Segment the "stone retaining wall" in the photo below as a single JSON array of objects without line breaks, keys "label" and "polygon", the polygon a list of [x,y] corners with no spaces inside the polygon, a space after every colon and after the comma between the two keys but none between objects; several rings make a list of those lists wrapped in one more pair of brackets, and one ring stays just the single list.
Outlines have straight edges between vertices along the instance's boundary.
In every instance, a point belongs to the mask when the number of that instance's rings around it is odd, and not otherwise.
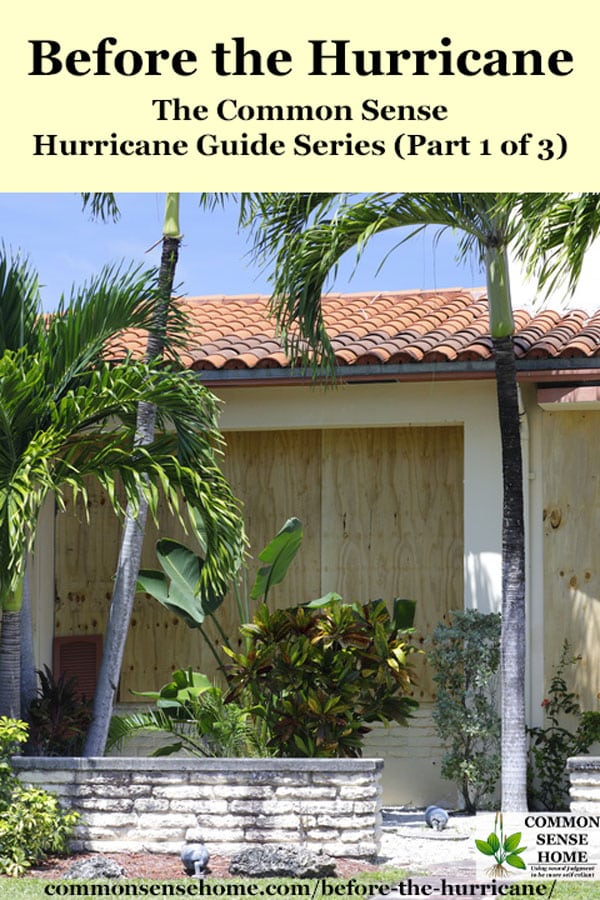
[{"label": "stone retaining wall", "polygon": [[591,811],[600,812],[600,757],[587,756],[569,758],[567,764],[570,781],[571,811],[576,812]]},{"label": "stone retaining wall", "polygon": [[337,856],[367,858],[377,855],[380,840],[382,759],[274,759],[104,758],[49,758],[17,757],[12,761],[23,783],[41,786],[58,794],[62,801],[79,811],[82,817],[72,847],[76,850],[179,853],[185,840],[203,840],[212,854],[229,854],[243,848],[260,845],[299,844]]}]

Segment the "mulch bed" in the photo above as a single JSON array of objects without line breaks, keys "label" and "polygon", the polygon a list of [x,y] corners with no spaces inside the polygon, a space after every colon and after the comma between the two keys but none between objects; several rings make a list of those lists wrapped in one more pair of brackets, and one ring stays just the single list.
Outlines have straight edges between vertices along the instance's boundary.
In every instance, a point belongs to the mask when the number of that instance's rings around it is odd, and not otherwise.
[{"label": "mulch bed", "polygon": [[[106,857],[113,860],[124,869],[126,878],[141,878],[151,880],[173,880],[191,878],[185,874],[179,855],[173,854],[126,853],[108,853]],[[27,870],[25,877],[54,880],[64,878],[66,872],[75,861],[86,859],[99,854],[93,853],[79,853],[63,858],[50,858],[36,866]],[[336,862],[337,875],[342,878],[347,878],[362,872],[377,870],[377,865],[362,860],[339,858]],[[231,878],[229,871],[229,858],[215,855],[210,858],[208,877]]]}]

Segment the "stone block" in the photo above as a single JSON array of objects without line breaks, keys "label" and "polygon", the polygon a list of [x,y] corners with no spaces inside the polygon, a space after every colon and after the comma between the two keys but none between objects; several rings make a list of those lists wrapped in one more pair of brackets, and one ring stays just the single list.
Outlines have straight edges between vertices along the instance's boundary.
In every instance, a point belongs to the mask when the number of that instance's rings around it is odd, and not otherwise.
[{"label": "stone block", "polygon": [[150,783],[153,785],[181,785],[188,782],[186,774],[179,772],[152,773],[150,778],[147,772],[134,770],[131,775],[131,784],[145,784]]},{"label": "stone block", "polygon": [[195,817],[197,827],[206,835],[217,831],[221,832],[225,829],[227,830],[234,827],[252,827],[256,821],[256,816],[249,816],[222,814],[213,815],[205,813],[196,813]]},{"label": "stone block", "polygon": [[228,805],[228,811],[235,814],[239,813],[243,815],[254,815],[287,814],[292,813],[294,808],[290,800],[281,800],[273,799],[271,800],[232,800]]},{"label": "stone block", "polygon": [[297,830],[304,826],[299,815],[279,815],[273,814],[267,816],[259,815],[255,817],[254,824],[257,828],[262,828],[266,830],[276,829]]},{"label": "stone block", "polygon": [[41,769],[37,770],[32,769],[25,771],[16,771],[23,784],[30,784],[36,786],[43,785],[46,789],[51,791],[54,785],[71,784],[75,783],[74,773],[70,771],[50,770]]},{"label": "stone block", "polygon": [[344,843],[355,844],[367,842],[373,838],[372,831],[371,833],[368,829],[344,828],[340,830],[340,840]]},{"label": "stone block", "polygon": [[[154,840],[145,840],[141,845],[142,851],[154,854],[175,855],[179,856],[181,851],[182,842],[178,840],[176,841]],[[137,844],[137,852],[140,852],[140,844]]]},{"label": "stone block", "polygon": [[193,827],[197,824],[195,816],[191,814],[175,814],[171,813],[163,814],[148,813],[139,813],[136,823],[136,828],[140,833],[145,829],[151,830],[156,830],[165,834],[166,830],[175,829],[183,831],[189,827]]},{"label": "stone block", "polygon": [[[271,798],[275,795],[273,787],[260,784],[253,784],[234,785],[229,786],[226,793],[228,798],[232,800],[251,800],[255,799],[260,800]],[[275,794],[279,797],[279,791]]]},{"label": "stone block", "polygon": [[200,835],[202,839],[200,842],[205,844],[212,854],[216,853],[215,847],[218,843],[220,847],[224,842],[228,845],[234,843],[243,843],[245,837],[245,833],[243,827],[228,827],[222,829],[220,833],[215,831],[210,835],[203,829],[188,829],[185,834],[185,842],[200,840],[195,836]]},{"label": "stone block", "polygon": [[130,799],[119,798],[115,799],[104,796],[105,797],[96,797],[78,798],[76,804],[77,808],[83,810],[91,810],[115,812],[130,812],[133,807],[134,801]]},{"label": "stone block", "polygon": [[342,799],[361,800],[365,801],[370,800],[374,800],[380,797],[381,793],[377,786],[373,785],[364,785],[360,786],[348,785],[342,785],[339,789],[339,797]]},{"label": "stone block", "polygon": [[111,789],[115,788],[128,786],[131,782],[132,774],[118,771],[117,772],[90,770],[92,771],[77,771],[71,774],[72,780],[77,784],[98,786],[105,786]]},{"label": "stone block", "polygon": [[143,797],[135,799],[133,802],[133,807],[136,813],[155,813],[168,811],[170,807],[170,803],[168,799],[152,797]]},{"label": "stone block", "polygon": [[315,817],[317,826],[342,829],[347,828],[355,828],[357,824],[357,818],[352,816],[319,815]]},{"label": "stone block", "polygon": [[[356,815],[362,815],[375,817],[380,807],[378,800],[368,801],[363,801],[355,800],[350,803],[351,812]],[[337,809],[339,804],[335,804]]]},{"label": "stone block", "polygon": [[370,774],[362,773],[343,772],[339,773],[327,773],[313,772],[311,780],[314,785],[330,785],[338,787],[351,785],[354,786],[366,786],[372,784],[374,779]]},{"label": "stone block", "polygon": [[128,828],[135,824],[136,818],[134,814],[98,811],[94,812],[90,811],[86,811],[85,816],[85,824],[91,827],[113,828]]},{"label": "stone block", "polygon": [[158,798],[177,799],[191,799],[203,801],[213,801],[215,796],[213,787],[209,785],[177,784],[167,786],[159,785],[153,789],[153,796]]},{"label": "stone block", "polygon": [[315,815],[322,814],[331,814],[334,812],[341,815],[352,814],[354,803],[353,801],[344,801],[338,800],[334,802],[331,802],[315,800],[310,802],[307,806],[307,808],[311,814]]},{"label": "stone block", "polygon": [[264,844],[274,845],[290,843],[298,843],[299,839],[299,834],[289,829],[281,830],[272,829],[267,832],[265,829],[260,829],[250,828],[244,830],[245,843],[254,843],[258,845],[266,845]]},{"label": "stone block", "polygon": [[298,801],[298,803],[315,800],[334,800],[338,794],[338,788],[331,786],[324,785],[316,787],[307,786],[299,787],[277,786],[275,790],[275,796],[278,798],[290,798]]},{"label": "stone block", "polygon": [[308,829],[306,836],[309,841],[316,842],[320,842],[326,845],[330,841],[335,841],[341,838],[339,829],[333,828],[315,828],[313,829]]}]

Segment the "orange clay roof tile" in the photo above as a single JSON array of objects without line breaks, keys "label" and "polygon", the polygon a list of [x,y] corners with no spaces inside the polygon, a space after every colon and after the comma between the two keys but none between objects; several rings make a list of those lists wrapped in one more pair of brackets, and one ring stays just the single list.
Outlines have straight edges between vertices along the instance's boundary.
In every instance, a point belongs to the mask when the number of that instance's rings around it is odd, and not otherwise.
[{"label": "orange clay roof tile", "polygon": [[[408,363],[488,360],[492,359],[492,345],[489,333],[487,298],[483,289],[469,290],[453,288],[447,290],[332,294],[323,296],[322,311],[338,365],[347,367],[400,365]],[[259,295],[241,295],[186,298],[178,301],[188,315],[190,323],[187,344],[182,355],[185,364],[198,371],[209,370],[288,368],[289,364],[277,335],[277,325],[269,313],[270,299]],[[582,310],[559,311],[552,309],[541,309],[533,313],[520,309],[515,311],[515,353],[520,360],[600,357],[600,311],[590,315]],[[109,348],[114,359],[127,351],[139,356],[144,352],[145,336],[141,331],[130,331],[116,339]]]}]

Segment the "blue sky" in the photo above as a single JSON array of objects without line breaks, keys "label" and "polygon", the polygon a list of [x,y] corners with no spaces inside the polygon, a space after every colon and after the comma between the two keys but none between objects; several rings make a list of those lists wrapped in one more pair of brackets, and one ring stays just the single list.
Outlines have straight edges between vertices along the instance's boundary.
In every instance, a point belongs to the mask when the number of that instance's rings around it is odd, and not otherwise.
[{"label": "blue sky", "polygon": [[[83,212],[80,194],[16,194],[0,193],[0,238],[6,247],[24,252],[40,275],[44,308],[48,311],[54,309],[62,292],[68,292],[72,284],[81,284],[105,264],[123,260],[147,266],[158,265],[160,248],[147,252],[161,237],[164,194],[118,194],[121,216],[117,224],[92,221],[88,212]],[[234,205],[212,212],[201,211],[195,194],[183,194],[181,209],[181,227],[184,237],[178,270],[178,280],[185,295],[269,293],[268,273],[262,272],[248,259],[248,238],[237,230],[237,213]],[[457,266],[455,240],[448,234],[433,248],[433,233],[418,237],[392,254],[378,274],[377,269],[383,257],[398,240],[398,233],[375,238],[352,279],[353,255],[342,263],[337,279],[330,287],[337,291],[360,291],[483,286],[484,276],[475,260]]]}]

